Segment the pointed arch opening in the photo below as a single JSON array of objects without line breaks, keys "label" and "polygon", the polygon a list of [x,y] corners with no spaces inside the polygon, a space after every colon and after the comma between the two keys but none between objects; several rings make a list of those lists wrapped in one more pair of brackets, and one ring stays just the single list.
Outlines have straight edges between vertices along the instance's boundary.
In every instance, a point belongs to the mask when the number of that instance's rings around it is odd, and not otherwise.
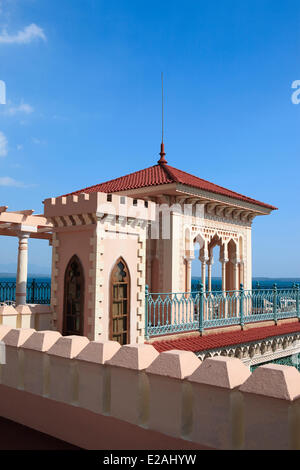
[{"label": "pointed arch opening", "polygon": [[128,266],[121,256],[116,262],[111,272],[110,281],[110,320],[109,322],[110,340],[117,341],[122,345],[130,343],[130,276]]},{"label": "pointed arch opening", "polygon": [[82,265],[77,255],[74,255],[70,260],[65,271],[64,286],[64,300],[63,323],[63,336],[74,335],[83,335],[84,329],[84,273]]}]

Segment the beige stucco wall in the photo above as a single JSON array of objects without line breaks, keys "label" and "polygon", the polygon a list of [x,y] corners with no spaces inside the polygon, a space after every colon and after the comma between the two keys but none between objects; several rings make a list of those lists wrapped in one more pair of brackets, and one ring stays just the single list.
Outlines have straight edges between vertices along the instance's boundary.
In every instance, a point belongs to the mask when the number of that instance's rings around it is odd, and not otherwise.
[{"label": "beige stucco wall", "polygon": [[92,261],[90,256],[92,252],[92,246],[91,241],[95,236],[95,226],[91,226],[83,230],[58,232],[56,234],[55,259],[52,268],[52,279],[55,285],[55,292],[53,295],[52,302],[54,325],[57,330],[61,332],[63,327],[64,291],[64,281],[66,268],[71,258],[75,255],[77,255],[82,264],[84,275],[84,315],[83,334],[93,340],[94,333],[89,320],[93,315],[90,304],[91,300],[91,292],[89,292],[89,287],[91,283],[90,276],[90,271],[92,267]]},{"label": "beige stucco wall", "polygon": [[144,342],[145,317],[145,259],[146,233],[148,221],[154,218],[153,212],[154,204],[113,195],[109,196],[103,193],[94,193],[58,198],[53,198],[45,201],[45,214],[52,219],[54,225],[52,267],[52,281],[51,304],[53,311],[53,322],[58,331],[62,331],[63,321],[64,287],[64,280],[66,268],[72,256],[77,255],[83,267],[85,283],[84,304],[84,333],[90,340],[109,339],[110,294],[109,289],[110,275],[113,267],[118,258],[122,257],[128,266],[131,280],[130,319],[130,343],[140,343]]},{"label": "beige stucco wall", "polygon": [[[169,351],[158,354],[153,346],[145,344],[119,347],[115,342],[90,342],[85,337],[61,337],[59,333],[46,331],[37,332],[33,329],[12,329],[6,326],[0,326],[0,340],[5,346],[6,358],[0,365],[0,415],[87,449],[140,448],[148,449],[167,448],[193,448],[203,446],[218,449],[299,449],[300,417],[299,413],[300,375],[296,368],[271,364],[259,367],[252,373],[238,358],[216,357],[201,361],[190,351]],[[105,427],[104,440],[99,438]]]}]

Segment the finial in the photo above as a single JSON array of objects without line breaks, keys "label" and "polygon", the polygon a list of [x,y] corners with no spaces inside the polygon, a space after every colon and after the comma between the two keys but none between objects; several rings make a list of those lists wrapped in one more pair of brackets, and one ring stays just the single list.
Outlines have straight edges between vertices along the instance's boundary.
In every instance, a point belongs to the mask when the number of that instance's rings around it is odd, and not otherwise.
[{"label": "finial", "polygon": [[166,164],[168,163],[166,159],[165,158],[166,152],[165,154],[164,148],[164,144],[162,141],[161,145],[161,149],[160,154],[161,158],[158,160],[158,164]]},{"label": "finial", "polygon": [[160,155],[161,157],[159,161],[158,159],[158,164],[166,164],[168,163],[165,158],[166,152],[165,154],[164,145],[164,97],[163,78],[163,73],[161,73],[162,89],[162,138]]}]

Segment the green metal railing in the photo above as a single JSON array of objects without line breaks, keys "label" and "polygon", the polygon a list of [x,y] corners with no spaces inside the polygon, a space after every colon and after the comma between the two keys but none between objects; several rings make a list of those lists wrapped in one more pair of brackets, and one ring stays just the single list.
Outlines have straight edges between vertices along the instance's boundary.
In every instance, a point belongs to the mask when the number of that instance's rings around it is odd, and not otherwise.
[{"label": "green metal railing", "polygon": [[[42,281],[44,282],[37,281],[34,279],[27,283],[27,288],[26,299],[27,303],[38,304],[50,304],[51,290],[51,282]],[[0,302],[5,303],[14,303],[16,296],[16,281],[4,281],[0,283]]]},{"label": "green metal railing", "polygon": [[276,324],[279,319],[298,317],[300,321],[300,289],[296,283],[289,289],[278,289],[276,284],[272,289],[259,289],[245,290],[242,284],[238,291],[223,291],[205,292],[201,283],[198,291],[179,293],[149,293],[147,285],[145,290],[146,298],[145,308],[146,316],[145,332],[146,338],[174,333],[199,330],[202,334],[205,329],[234,325],[239,325],[243,328],[248,323],[269,320],[274,320]]}]

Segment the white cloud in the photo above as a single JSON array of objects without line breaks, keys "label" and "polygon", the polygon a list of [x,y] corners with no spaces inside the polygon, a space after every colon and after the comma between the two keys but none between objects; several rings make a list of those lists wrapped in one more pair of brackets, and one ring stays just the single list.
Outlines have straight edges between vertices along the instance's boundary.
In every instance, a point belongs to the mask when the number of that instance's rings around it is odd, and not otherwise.
[{"label": "white cloud", "polygon": [[46,41],[46,36],[42,28],[33,23],[31,25],[27,26],[22,30],[13,35],[8,34],[5,28],[0,35],[0,44],[28,44],[34,40],[39,39]]},{"label": "white cloud", "polygon": [[8,151],[8,142],[6,137],[3,132],[0,131],[0,157],[5,157],[7,155]]},{"label": "white cloud", "polygon": [[39,138],[32,138],[32,140],[33,144],[38,145],[45,145],[46,143],[46,141],[38,139]]},{"label": "white cloud", "polygon": [[30,105],[26,103],[22,102],[21,101],[20,105],[16,106],[9,104],[7,108],[4,112],[3,114],[11,116],[13,116],[17,114],[30,114],[34,112],[34,108]]},{"label": "white cloud", "polygon": [[4,177],[0,177],[0,186],[11,187],[25,187],[24,183],[18,181],[13,178],[9,177],[10,176],[6,176]]}]

